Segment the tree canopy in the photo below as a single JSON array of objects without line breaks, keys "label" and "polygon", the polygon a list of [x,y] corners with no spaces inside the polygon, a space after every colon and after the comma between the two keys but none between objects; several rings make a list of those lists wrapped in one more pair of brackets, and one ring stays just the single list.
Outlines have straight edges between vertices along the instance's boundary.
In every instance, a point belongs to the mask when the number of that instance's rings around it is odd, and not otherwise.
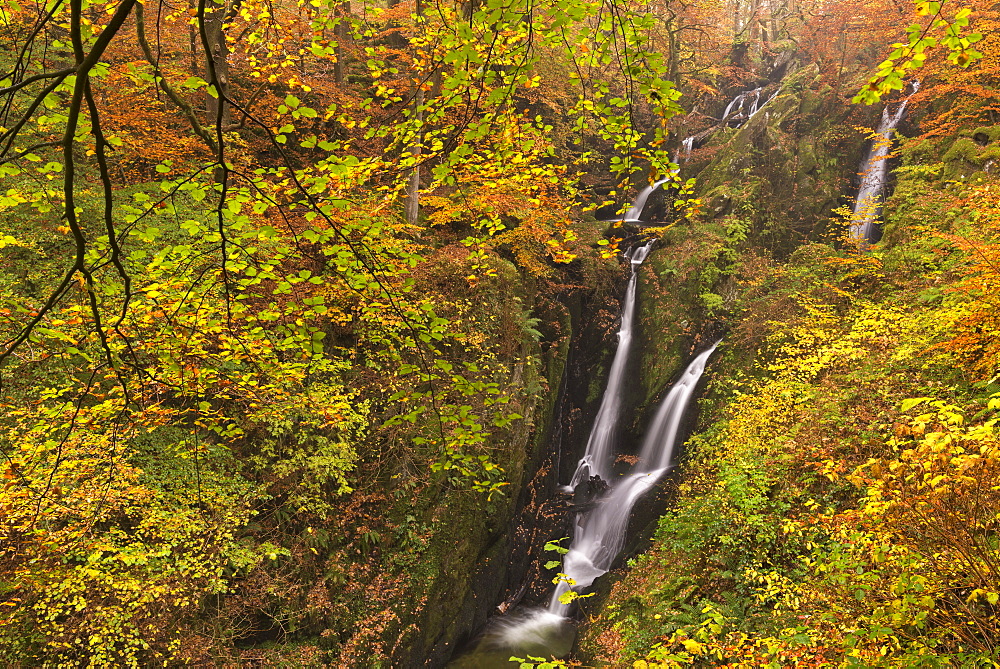
[{"label": "tree canopy", "polygon": [[[915,23],[860,2],[548,0],[383,1],[317,0],[10,1],[0,8],[0,466],[0,658],[14,664],[129,666],[218,659],[241,642],[278,629],[286,637],[334,607],[312,591],[297,593],[301,607],[268,599],[292,579],[287,563],[308,564],[332,583],[384,578],[389,598],[394,574],[415,569],[437,516],[397,510],[446,495],[481,512],[507,495],[511,464],[525,466],[504,444],[523,444],[542,416],[540,395],[558,392],[542,357],[567,335],[538,314],[563,309],[556,297],[578,289],[615,250],[590,212],[614,204],[621,214],[633,186],[669,180],[663,227],[698,220],[702,204],[674,158],[681,136],[719,125],[705,105],[760,77],[761,64],[800,49],[837,87],[847,64],[905,34],[857,98],[869,102],[900,88],[914,70],[969,64],[981,57],[967,10],[936,2],[917,2]],[[342,557],[375,552],[391,535],[405,556],[382,573]],[[341,643],[344,657],[362,657],[381,622],[374,613]],[[969,314],[968,338],[989,314]],[[379,506],[393,506],[392,523],[377,518]]]}]

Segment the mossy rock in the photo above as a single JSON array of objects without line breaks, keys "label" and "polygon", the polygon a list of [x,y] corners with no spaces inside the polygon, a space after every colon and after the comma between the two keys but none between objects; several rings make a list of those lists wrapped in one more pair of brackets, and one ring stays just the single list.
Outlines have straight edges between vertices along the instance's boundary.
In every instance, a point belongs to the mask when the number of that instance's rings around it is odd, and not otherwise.
[{"label": "mossy rock", "polygon": [[[815,69],[807,68],[784,83],[778,96],[738,130],[722,130],[709,142],[717,147],[714,158],[697,176],[701,196],[706,205],[706,217],[715,218],[737,215],[752,221],[751,238],[782,253],[794,250],[790,242],[823,226],[834,208],[838,206],[860,159],[863,140],[860,136],[847,140],[833,130],[853,112],[838,97],[820,94],[810,89],[816,77]],[[781,203],[776,207],[767,207],[768,202]]]},{"label": "mossy rock", "polygon": [[961,137],[952,143],[951,147],[946,151],[943,157],[943,161],[949,164],[964,161],[968,163],[977,164],[979,159],[980,147],[971,138],[965,137]]},{"label": "mossy rock", "polygon": [[912,140],[903,144],[899,151],[899,155],[904,166],[921,165],[925,165],[935,161],[939,151],[939,143],[931,139],[923,139],[919,140]]},{"label": "mossy rock", "polygon": [[819,162],[816,156],[815,143],[813,139],[807,136],[800,139],[797,149],[797,153],[799,161],[799,169],[801,173],[807,174],[812,172],[819,167]]},{"label": "mossy rock", "polygon": [[996,125],[992,126],[982,126],[975,129],[969,135],[976,141],[982,143],[992,143],[1000,140],[1000,125]]}]

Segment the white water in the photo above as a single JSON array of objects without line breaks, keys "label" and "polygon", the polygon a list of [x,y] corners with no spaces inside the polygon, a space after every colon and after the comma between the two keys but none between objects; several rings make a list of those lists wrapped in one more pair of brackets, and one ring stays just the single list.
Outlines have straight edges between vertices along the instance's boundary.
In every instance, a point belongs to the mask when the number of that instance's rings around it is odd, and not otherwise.
[{"label": "white water", "polygon": [[574,624],[568,618],[542,609],[531,609],[516,612],[510,615],[497,618],[491,621],[474,651],[455,659],[447,665],[449,669],[509,669],[513,666],[508,659],[513,655],[525,656],[564,657],[570,653],[575,636]]},{"label": "white water", "polygon": [[[878,229],[878,219],[881,214],[883,197],[885,191],[889,154],[892,147],[892,134],[903,119],[909,98],[908,96],[894,112],[890,112],[890,106],[886,106],[883,112],[881,121],[876,131],[877,135],[870,150],[861,163],[862,182],[857,195],[850,226],[850,239],[862,244],[875,243]],[[914,81],[911,96],[919,90],[919,82]]]},{"label": "white water", "polygon": [[689,136],[682,141],[682,146],[684,153],[684,157],[685,161],[689,160],[692,153],[694,147],[695,137],[693,136]]},{"label": "white water", "polygon": [[[638,269],[651,251],[653,241],[629,250],[624,256],[630,261],[631,273],[623,302],[618,335],[618,345],[612,364],[607,384],[583,457],[579,462],[569,485],[570,492],[580,483],[596,475],[606,480],[609,456],[613,450],[621,404],[621,389],[624,379],[632,341]],[[638,194],[627,213],[627,219],[637,220],[641,213],[650,194],[669,179],[662,179],[648,186]]]},{"label": "white water", "polygon": [[621,404],[622,386],[624,382],[627,363],[633,337],[636,288],[638,270],[652,248],[652,241],[643,246],[632,249],[626,255],[631,265],[631,273],[623,303],[620,327],[618,333],[618,345],[612,364],[607,384],[583,457],[579,462],[570,483],[570,489],[575,488],[580,482],[588,480],[590,476],[598,475],[607,481],[610,455],[613,451]]},{"label": "white water", "polygon": [[650,195],[658,188],[670,179],[661,179],[652,184],[645,187],[636,197],[623,219],[616,219],[625,222],[641,222],[640,217],[647,201]]},{"label": "white water", "polygon": [[718,343],[700,354],[690,363],[661,404],[648,430],[640,451],[638,460],[631,473],[610,482],[610,491],[591,509],[578,515],[572,542],[563,562],[563,573],[575,583],[560,582],[550,601],[549,613],[565,614],[569,606],[559,600],[571,588],[578,591],[589,587],[594,580],[608,571],[623,546],[630,513],[637,500],[660,480],[673,466],[677,436],[685,410],[704,371],[707,362]]},{"label": "white water", "polygon": [[[542,656],[565,656],[572,646],[574,633],[568,614],[570,606],[561,602],[559,598],[571,589],[579,592],[593,584],[594,580],[608,571],[623,546],[631,510],[642,495],[651,489],[673,467],[678,434],[683,416],[708,361],[718,342],[692,361],[661,403],[643,441],[637,463],[629,474],[612,481],[610,490],[591,509],[577,515],[573,540],[563,561],[562,572],[576,583],[560,582],[552,595],[548,609],[533,609],[498,619],[486,633],[477,651],[466,664],[452,666],[484,669],[488,666],[504,666],[501,660],[512,653],[531,653]],[[490,653],[497,656],[496,664],[489,664]]]},{"label": "white water", "polygon": [[489,646],[498,649],[508,649],[540,655],[552,655],[561,656],[569,653],[572,646],[572,633],[571,624],[566,617],[538,609],[520,612],[508,618],[498,619],[494,624]]},{"label": "white water", "polygon": [[[475,651],[451,665],[454,669],[498,667],[508,666],[502,662],[512,654],[523,654],[564,656],[571,649],[575,633],[571,622],[561,608],[524,610],[496,619],[485,632]],[[631,273],[623,301],[617,347],[604,394],[589,437],[585,453],[578,464],[571,483],[566,489],[570,493],[579,483],[589,481],[589,476],[598,475],[607,480],[612,458],[621,403],[622,390],[632,339],[638,269],[649,254],[653,244],[652,240],[646,244],[629,250],[624,256],[630,261]],[[641,193],[631,208],[640,212],[643,204],[638,199],[648,197],[648,193]],[[580,554],[572,551],[566,555],[567,562]],[[585,567],[575,566],[574,573]],[[647,189],[650,193],[655,184]]]},{"label": "white water", "polygon": [[[775,98],[780,90],[780,88],[762,103],[760,99],[763,91],[763,87],[759,87],[754,89],[742,92],[736,95],[727,106],[722,117],[721,121],[725,121],[729,119],[740,121],[740,125],[751,118]],[[735,113],[730,117],[731,112],[735,109]],[[750,107],[746,108],[748,101]],[[744,117],[744,111],[746,107],[745,119]]]},{"label": "white water", "polygon": [[741,92],[728,104],[725,110],[721,120],[725,120],[730,117],[730,113],[735,105],[740,104],[737,113],[743,110],[743,105],[745,98],[745,93]]},{"label": "white water", "polygon": [[753,98],[749,109],[747,118],[753,116],[758,109],[758,105],[762,88],[758,88],[742,92],[736,95],[733,99],[727,106],[721,120],[724,121],[730,117],[730,113],[736,108],[734,119],[740,118],[744,110],[746,103],[749,99]]}]

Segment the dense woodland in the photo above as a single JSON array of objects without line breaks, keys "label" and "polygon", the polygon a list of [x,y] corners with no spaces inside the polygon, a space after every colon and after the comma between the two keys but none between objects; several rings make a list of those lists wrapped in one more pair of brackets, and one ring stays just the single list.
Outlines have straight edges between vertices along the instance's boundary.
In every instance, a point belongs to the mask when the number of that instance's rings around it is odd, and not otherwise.
[{"label": "dense woodland", "polygon": [[[678,469],[659,489],[660,519],[636,531],[627,560],[574,603],[579,635],[570,653],[511,648],[509,666],[995,666],[1000,660],[1000,310],[1000,8],[986,2],[866,0],[470,0],[463,2],[327,0],[7,0],[0,8],[0,661],[5,666],[444,666],[470,648],[489,618],[543,601],[555,575],[570,502],[558,493],[560,469],[586,437],[607,370],[624,280],[620,251],[656,239],[638,278],[640,344],[625,431],[634,438],[691,354],[721,336]],[[849,234],[862,163],[886,105],[897,110],[906,97],[907,116],[894,131],[880,242]],[[643,223],[619,221],[637,191],[660,179]],[[740,91],[757,91],[760,110],[727,118],[726,106]]]}]

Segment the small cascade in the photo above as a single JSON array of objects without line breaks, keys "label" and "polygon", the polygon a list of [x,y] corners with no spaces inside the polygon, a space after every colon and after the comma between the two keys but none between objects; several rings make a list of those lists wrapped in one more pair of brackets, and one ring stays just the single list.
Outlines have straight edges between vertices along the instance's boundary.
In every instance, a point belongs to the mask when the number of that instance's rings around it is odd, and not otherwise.
[{"label": "small cascade", "polygon": [[734,107],[738,104],[737,115],[742,111],[745,98],[745,92],[741,92],[735,96],[731,102],[727,106],[721,119],[723,121],[729,118]]},{"label": "small cascade", "polygon": [[862,180],[856,199],[850,226],[850,236],[852,240],[861,244],[876,243],[881,234],[877,221],[881,214],[887,179],[888,159],[892,146],[892,134],[904,117],[909,98],[919,90],[919,82],[914,80],[912,93],[892,112],[890,105],[886,105],[871,148],[861,163]]},{"label": "small cascade", "polygon": [[595,579],[607,572],[622,548],[631,511],[637,500],[654,486],[673,466],[677,437],[685,411],[705,368],[708,359],[717,347],[717,343],[696,357],[688,366],[662,402],[648,430],[639,454],[639,459],[630,473],[610,483],[610,490],[590,509],[578,515],[569,552],[564,557],[563,572],[573,583],[561,582],[550,599],[549,613],[565,614],[569,607],[559,599],[572,588],[577,591],[589,587]]},{"label": "small cascade", "polygon": [[[725,121],[728,119],[737,120],[741,119],[745,121],[757,112],[762,87],[759,87],[754,89],[742,92],[736,95],[733,99],[727,106],[721,120]],[[747,102],[752,99],[750,106],[744,119],[744,112]]]},{"label": "small cascade", "polygon": [[652,184],[645,187],[637,196],[623,218],[614,220],[631,223],[637,223],[641,222],[640,217],[647,201],[651,194],[658,188],[670,179],[661,179]]},{"label": "small cascade", "polygon": [[781,86],[761,104],[761,97],[765,87],[758,87],[754,89],[741,92],[734,97],[727,106],[720,121],[724,122],[728,121],[733,122],[739,127],[754,116],[777,96]]},{"label": "small cascade", "polygon": [[760,97],[762,89],[758,87],[758,88],[753,91],[753,101],[751,104],[748,114],[748,119],[753,117],[753,116],[758,110],[758,106],[760,101]]},{"label": "small cascade", "polygon": [[681,145],[683,150],[683,155],[685,162],[690,159],[694,146],[695,140],[695,136],[689,136],[683,140]]},{"label": "small cascade", "polygon": [[622,388],[632,341],[636,290],[638,270],[650,251],[653,241],[642,246],[633,248],[625,254],[631,265],[631,274],[624,298],[618,335],[618,345],[612,364],[606,388],[588,440],[585,453],[578,464],[569,487],[570,492],[583,482],[589,481],[591,477],[597,476],[606,481],[608,477],[609,456],[613,451],[621,404]]}]

